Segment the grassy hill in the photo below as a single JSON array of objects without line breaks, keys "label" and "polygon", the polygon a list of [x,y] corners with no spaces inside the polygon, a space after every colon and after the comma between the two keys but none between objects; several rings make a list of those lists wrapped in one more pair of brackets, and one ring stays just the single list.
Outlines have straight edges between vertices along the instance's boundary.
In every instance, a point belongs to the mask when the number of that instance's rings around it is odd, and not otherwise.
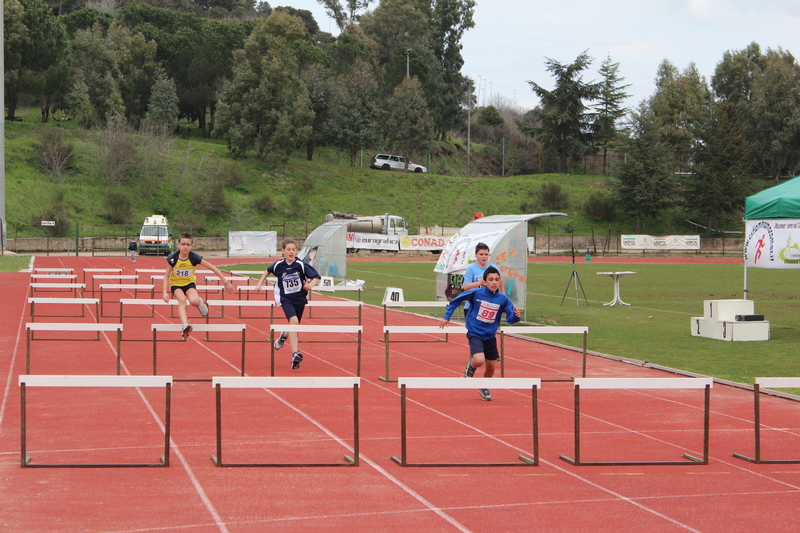
[{"label": "grassy hill", "polygon": [[[598,223],[585,216],[582,206],[591,192],[608,192],[611,178],[599,176],[550,174],[506,177],[465,177],[466,151],[460,143],[435,143],[427,157],[416,158],[431,169],[430,174],[409,174],[368,169],[369,160],[375,151],[363,151],[363,168],[351,167],[347,155],[328,147],[316,150],[313,161],[306,161],[305,150],[298,150],[286,163],[270,157],[261,162],[251,158],[232,160],[222,139],[202,139],[194,125],[182,125],[180,135],[167,144],[150,136],[129,132],[126,143],[104,131],[77,129],[71,120],[40,124],[38,109],[28,109],[17,113],[22,120],[5,124],[6,208],[9,236],[27,237],[45,235],[40,220],[59,220],[53,234],[74,235],[77,224],[81,235],[91,234],[91,226],[110,223],[140,225],[145,216],[156,213],[168,216],[171,222],[198,235],[225,235],[228,230],[267,230],[286,225],[285,234],[303,236],[322,222],[325,214],[335,210],[366,215],[388,212],[406,217],[413,232],[418,225],[460,226],[470,221],[477,210],[486,214],[519,214],[524,203],[528,212],[563,211],[571,216],[542,223],[540,235],[548,231],[553,235],[600,235],[633,232],[633,220],[618,213],[615,221]],[[75,154],[73,166],[59,176],[42,168],[38,155],[51,127],[63,131],[62,144],[71,146]],[[648,223],[644,231],[653,234],[693,232],[678,211]],[[559,210],[546,207],[536,200],[536,192],[545,182],[557,182],[568,195],[567,205]],[[473,168],[480,168],[481,146],[472,145]]]}]

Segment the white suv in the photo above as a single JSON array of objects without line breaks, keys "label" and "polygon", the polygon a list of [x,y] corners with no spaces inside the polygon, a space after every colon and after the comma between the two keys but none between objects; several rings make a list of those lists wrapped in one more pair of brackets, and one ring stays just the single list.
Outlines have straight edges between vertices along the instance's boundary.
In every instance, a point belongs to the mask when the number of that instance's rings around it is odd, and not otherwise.
[{"label": "white suv", "polygon": [[[374,169],[391,170],[405,170],[405,161],[403,156],[387,154],[378,154],[372,158],[369,166]],[[409,161],[407,170],[419,173],[427,173],[427,168]]]}]

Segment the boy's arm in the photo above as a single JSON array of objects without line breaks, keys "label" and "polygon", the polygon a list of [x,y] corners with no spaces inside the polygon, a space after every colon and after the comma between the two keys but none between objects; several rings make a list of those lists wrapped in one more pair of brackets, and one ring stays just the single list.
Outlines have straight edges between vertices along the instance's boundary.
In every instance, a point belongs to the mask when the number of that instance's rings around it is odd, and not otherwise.
[{"label": "boy's arm", "polygon": [[231,293],[235,292],[232,282],[228,280],[226,280],[224,274],[215,266],[204,259],[200,262],[200,266],[202,266],[211,270],[212,270],[223,283],[227,292]]},{"label": "boy's arm", "polygon": [[265,280],[269,275],[270,274],[269,269],[270,268],[267,268],[259,279],[256,286],[255,291],[256,293],[260,293]]},{"label": "boy's arm", "polygon": [[466,292],[463,292],[454,298],[448,303],[443,320],[440,321],[439,327],[443,328],[449,324],[450,319],[455,311],[461,304],[464,300],[472,300],[472,294],[474,293],[474,289]]},{"label": "boy's arm", "polygon": [[165,302],[168,303],[170,298],[169,291],[168,292],[169,286],[169,281],[173,268],[171,265],[168,265],[167,269],[166,269],[162,284],[162,297]]},{"label": "boy's arm", "polygon": [[306,281],[303,288],[307,291],[313,290],[311,289],[320,283],[321,279],[320,277],[316,277],[314,278],[310,278],[312,279]]}]

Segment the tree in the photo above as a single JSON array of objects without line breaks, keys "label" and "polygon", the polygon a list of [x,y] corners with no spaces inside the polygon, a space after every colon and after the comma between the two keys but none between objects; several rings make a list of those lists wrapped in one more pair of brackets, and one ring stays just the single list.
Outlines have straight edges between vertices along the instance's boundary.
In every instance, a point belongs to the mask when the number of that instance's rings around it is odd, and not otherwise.
[{"label": "tree", "polygon": [[408,164],[412,155],[428,148],[433,134],[433,124],[419,81],[415,76],[402,82],[395,90],[387,105],[391,112],[388,116],[388,126],[393,146],[397,147],[405,159],[405,169],[408,170]]},{"label": "tree", "polygon": [[326,125],[327,136],[332,144],[346,151],[350,157],[350,165],[355,167],[356,157],[360,149],[371,146],[377,141],[379,132],[378,126],[379,106],[377,98],[378,88],[373,71],[368,64],[362,61],[356,61],[349,73],[339,77],[334,85],[333,103],[330,112],[330,117]]},{"label": "tree", "polygon": [[620,85],[624,79],[618,75],[619,63],[612,63],[610,54],[603,62],[599,70],[601,78],[598,94],[597,102],[593,107],[596,115],[593,131],[594,142],[603,149],[603,174],[606,175],[608,166],[607,155],[609,147],[613,147],[614,142],[619,134],[617,123],[627,112],[621,105],[630,96],[624,91],[630,84]]},{"label": "tree", "polygon": [[632,112],[630,126],[631,142],[629,149],[630,158],[620,166],[617,172],[617,182],[612,186],[617,203],[622,210],[635,218],[635,232],[640,232],[642,218],[655,217],[676,202],[676,187],[669,167],[670,157],[669,147],[663,142],[653,113],[646,102],[641,102],[637,112]]},{"label": "tree", "polygon": [[344,31],[346,26],[355,22],[357,11],[366,9],[373,0],[346,0],[344,5],[338,0],[318,0],[318,3],[325,7],[326,14],[334,19],[341,32]]},{"label": "tree", "polygon": [[504,120],[497,109],[492,105],[482,108],[478,115],[477,123],[493,127],[504,125]]},{"label": "tree", "polygon": [[572,157],[580,157],[587,153],[590,147],[590,126],[594,118],[588,111],[585,102],[597,99],[599,91],[599,84],[583,82],[582,72],[590,66],[593,60],[584,50],[570,65],[564,65],[550,58],[546,60],[547,69],[555,77],[556,87],[552,92],[532,81],[528,81],[534,93],[540,98],[541,106],[533,110],[533,119],[540,124],[533,127],[517,120],[517,124],[523,133],[542,143],[545,150],[558,156],[559,160],[559,171],[563,173],[567,172],[567,158]]},{"label": "tree", "polygon": [[711,85],[717,97],[723,102],[728,102],[740,108],[740,112],[752,99],[752,85],[762,75],[765,65],[765,58],[757,42],[753,42],[743,50],[735,51],[726,51],[721,62],[717,66],[711,80]]},{"label": "tree", "polygon": [[167,77],[163,70],[159,68],[156,73],[156,80],[153,86],[148,104],[148,109],[147,114],[149,125],[152,130],[166,134],[174,132],[177,125],[178,113],[179,113],[178,100],[175,81]]},{"label": "tree", "polygon": [[705,121],[710,107],[711,93],[705,78],[700,73],[692,62],[682,73],[666,59],[659,67],[656,79],[656,91],[649,103],[651,109],[662,139],[671,148],[673,156],[672,169],[687,168],[691,163],[690,159],[691,147],[693,139],[692,132],[695,126]]},{"label": "tree", "polygon": [[695,128],[692,155],[693,164],[692,173],[685,181],[685,201],[688,208],[706,220],[707,233],[711,234],[714,221],[741,210],[745,198],[749,192],[749,169],[752,150],[744,138],[733,103],[726,102],[713,105],[707,122]]},{"label": "tree", "polygon": [[278,11],[274,11],[268,18],[258,20],[253,31],[245,41],[244,49],[234,52],[233,79],[222,91],[218,108],[218,125],[228,140],[229,149],[236,155],[240,155],[249,149],[255,147],[258,159],[262,159],[269,153],[275,152],[287,157],[298,144],[304,142],[310,133],[313,117],[306,88],[298,74],[297,60],[292,45],[307,34],[300,20]]},{"label": "tree", "polygon": [[330,77],[330,72],[318,63],[305,69],[301,75],[309,95],[310,107],[314,114],[314,119],[311,125],[311,132],[306,142],[306,155],[308,161],[312,160],[315,147],[324,141],[325,125],[328,119],[333,96],[333,88]]},{"label": "tree", "polygon": [[763,73],[752,83],[752,100],[748,106],[745,118],[747,125],[748,137],[777,184],[784,166],[792,167],[797,164],[800,145],[800,70],[792,54],[778,50],[768,50]]}]

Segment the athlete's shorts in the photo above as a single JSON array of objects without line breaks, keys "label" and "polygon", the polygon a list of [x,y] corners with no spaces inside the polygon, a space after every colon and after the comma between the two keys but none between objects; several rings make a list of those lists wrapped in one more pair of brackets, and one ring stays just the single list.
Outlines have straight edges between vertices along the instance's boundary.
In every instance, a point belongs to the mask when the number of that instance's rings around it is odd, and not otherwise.
[{"label": "athlete's shorts", "polygon": [[304,312],[305,304],[298,303],[287,300],[283,300],[281,303],[281,308],[282,308],[287,319],[288,320],[293,317],[297,317],[299,323],[301,321]]},{"label": "athlete's shorts", "polygon": [[183,286],[171,286],[170,288],[171,292],[174,296],[175,290],[180,289],[181,289],[184,294],[186,294],[189,289],[195,289],[196,291],[196,284],[194,283],[190,283],[190,284]]},{"label": "athlete's shorts", "polygon": [[467,337],[469,342],[470,351],[470,355],[473,355],[477,353],[483,353],[486,360],[495,361],[499,359],[499,353],[497,347],[496,336],[488,340],[484,340],[477,337],[468,335]]}]

